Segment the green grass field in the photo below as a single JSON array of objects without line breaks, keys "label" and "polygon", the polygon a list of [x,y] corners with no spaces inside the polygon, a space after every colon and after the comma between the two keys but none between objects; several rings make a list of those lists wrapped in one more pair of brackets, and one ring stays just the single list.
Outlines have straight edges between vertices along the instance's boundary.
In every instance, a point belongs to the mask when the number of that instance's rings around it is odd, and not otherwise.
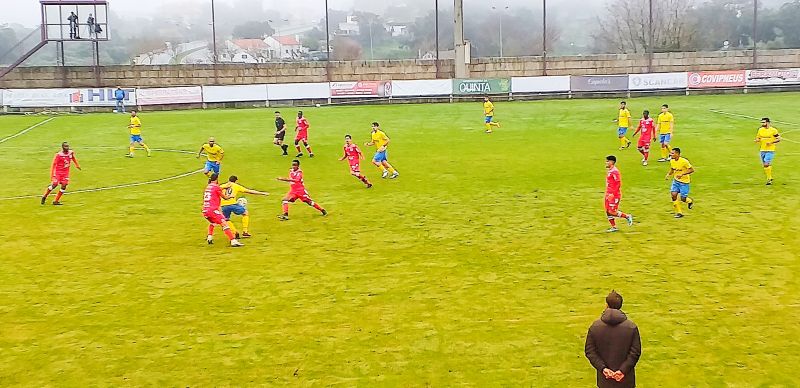
[{"label": "green grass field", "polygon": [[[144,139],[154,148],[195,151],[212,134],[226,150],[223,175],[236,174],[243,185],[272,193],[270,197],[249,197],[253,236],[242,249],[227,248],[219,230],[215,246],[205,245],[206,222],[200,213],[205,178],[198,174],[162,183],[64,196],[65,207],[40,206],[37,198],[0,201],[0,216],[5,222],[0,243],[0,386],[237,386],[252,385],[341,386],[489,386],[586,387],[594,384],[594,372],[582,353],[586,329],[601,314],[605,296],[612,287],[625,297],[624,309],[640,327],[644,352],[636,370],[640,386],[799,386],[800,297],[800,234],[800,126],[796,114],[797,94],[641,98],[628,100],[634,115],[668,101],[677,119],[674,142],[696,168],[691,192],[697,204],[682,221],[673,219],[663,162],[641,167],[636,149],[619,151],[614,122],[617,100],[585,100],[497,103],[497,117],[504,125],[491,136],[483,133],[480,103],[307,108],[316,159],[303,159],[307,187],[314,198],[331,212],[325,219],[304,204],[292,205],[290,222],[276,220],[287,185],[274,179],[287,173],[290,162],[272,144],[272,109],[142,112]],[[203,162],[186,153],[160,152],[127,160],[127,118],[119,114],[63,116],[0,145],[0,163],[5,169],[0,198],[40,194],[48,182],[49,164],[61,141],[69,139],[84,169],[72,173],[71,191],[152,180],[200,169]],[[348,173],[347,163],[338,161],[345,132],[364,144],[371,120],[379,121],[392,139],[390,159],[402,174],[398,180],[380,180],[378,170],[365,164],[364,171],[377,184],[369,191]],[[775,163],[776,185],[767,188],[753,140],[759,121],[714,114],[709,109],[759,117],[770,115],[789,140],[780,144]],[[624,181],[622,209],[636,216],[636,224],[610,235],[602,206],[605,177],[604,156],[617,154]],[[0,138],[11,135],[46,117],[0,117]],[[296,109],[283,108],[290,118]]]}]

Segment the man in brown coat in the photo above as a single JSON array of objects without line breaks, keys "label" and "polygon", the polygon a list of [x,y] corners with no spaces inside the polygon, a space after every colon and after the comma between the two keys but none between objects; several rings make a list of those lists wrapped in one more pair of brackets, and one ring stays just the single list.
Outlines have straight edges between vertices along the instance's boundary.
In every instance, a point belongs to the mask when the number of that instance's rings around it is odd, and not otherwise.
[{"label": "man in brown coat", "polygon": [[585,344],[585,355],[597,372],[597,387],[602,388],[635,387],[635,366],[641,354],[641,341],[637,326],[627,318],[626,314],[620,310],[623,302],[622,296],[613,290],[606,298],[606,308],[600,318],[593,323],[588,331]]}]

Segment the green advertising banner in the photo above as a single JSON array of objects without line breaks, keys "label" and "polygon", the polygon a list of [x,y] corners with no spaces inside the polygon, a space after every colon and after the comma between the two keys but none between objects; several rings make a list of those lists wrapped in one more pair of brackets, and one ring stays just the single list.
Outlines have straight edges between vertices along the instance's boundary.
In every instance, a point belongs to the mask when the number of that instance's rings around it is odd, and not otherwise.
[{"label": "green advertising banner", "polygon": [[509,93],[511,89],[511,79],[453,79],[453,95],[476,95]]}]

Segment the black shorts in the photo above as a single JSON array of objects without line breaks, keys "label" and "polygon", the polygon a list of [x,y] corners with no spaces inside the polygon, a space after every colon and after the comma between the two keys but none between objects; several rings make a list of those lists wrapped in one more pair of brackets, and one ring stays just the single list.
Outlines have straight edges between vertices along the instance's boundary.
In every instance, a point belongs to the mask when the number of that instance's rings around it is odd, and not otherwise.
[{"label": "black shorts", "polygon": [[283,132],[276,132],[275,136],[274,137],[275,139],[283,141],[285,136],[286,131],[281,131]]}]

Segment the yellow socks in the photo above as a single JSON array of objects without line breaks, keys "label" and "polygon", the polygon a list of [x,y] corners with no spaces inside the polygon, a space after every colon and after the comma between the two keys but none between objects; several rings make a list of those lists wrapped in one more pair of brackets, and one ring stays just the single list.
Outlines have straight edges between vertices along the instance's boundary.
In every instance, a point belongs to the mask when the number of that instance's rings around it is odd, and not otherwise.
[{"label": "yellow socks", "polygon": [[772,172],[772,166],[767,166],[769,167],[764,167],[764,170],[768,180],[772,180],[773,179]]},{"label": "yellow socks", "polygon": [[627,139],[628,138],[624,136],[620,138],[620,142],[622,147],[626,147],[630,141]]},{"label": "yellow socks", "polygon": [[248,215],[243,215],[242,218],[242,229],[244,233],[248,233],[249,228],[250,216]]},{"label": "yellow socks", "polygon": [[662,158],[667,158],[669,154],[668,148],[663,147],[662,146],[661,151]]},{"label": "yellow socks", "polygon": [[677,200],[673,201],[673,207],[676,214],[682,214],[682,208],[680,199],[675,199]]},{"label": "yellow socks", "polygon": [[129,154],[131,154],[131,156],[134,152],[134,148],[135,147],[131,146],[129,148]]},{"label": "yellow socks", "polygon": [[397,171],[390,165],[389,164],[388,169],[389,173],[393,174]]}]

